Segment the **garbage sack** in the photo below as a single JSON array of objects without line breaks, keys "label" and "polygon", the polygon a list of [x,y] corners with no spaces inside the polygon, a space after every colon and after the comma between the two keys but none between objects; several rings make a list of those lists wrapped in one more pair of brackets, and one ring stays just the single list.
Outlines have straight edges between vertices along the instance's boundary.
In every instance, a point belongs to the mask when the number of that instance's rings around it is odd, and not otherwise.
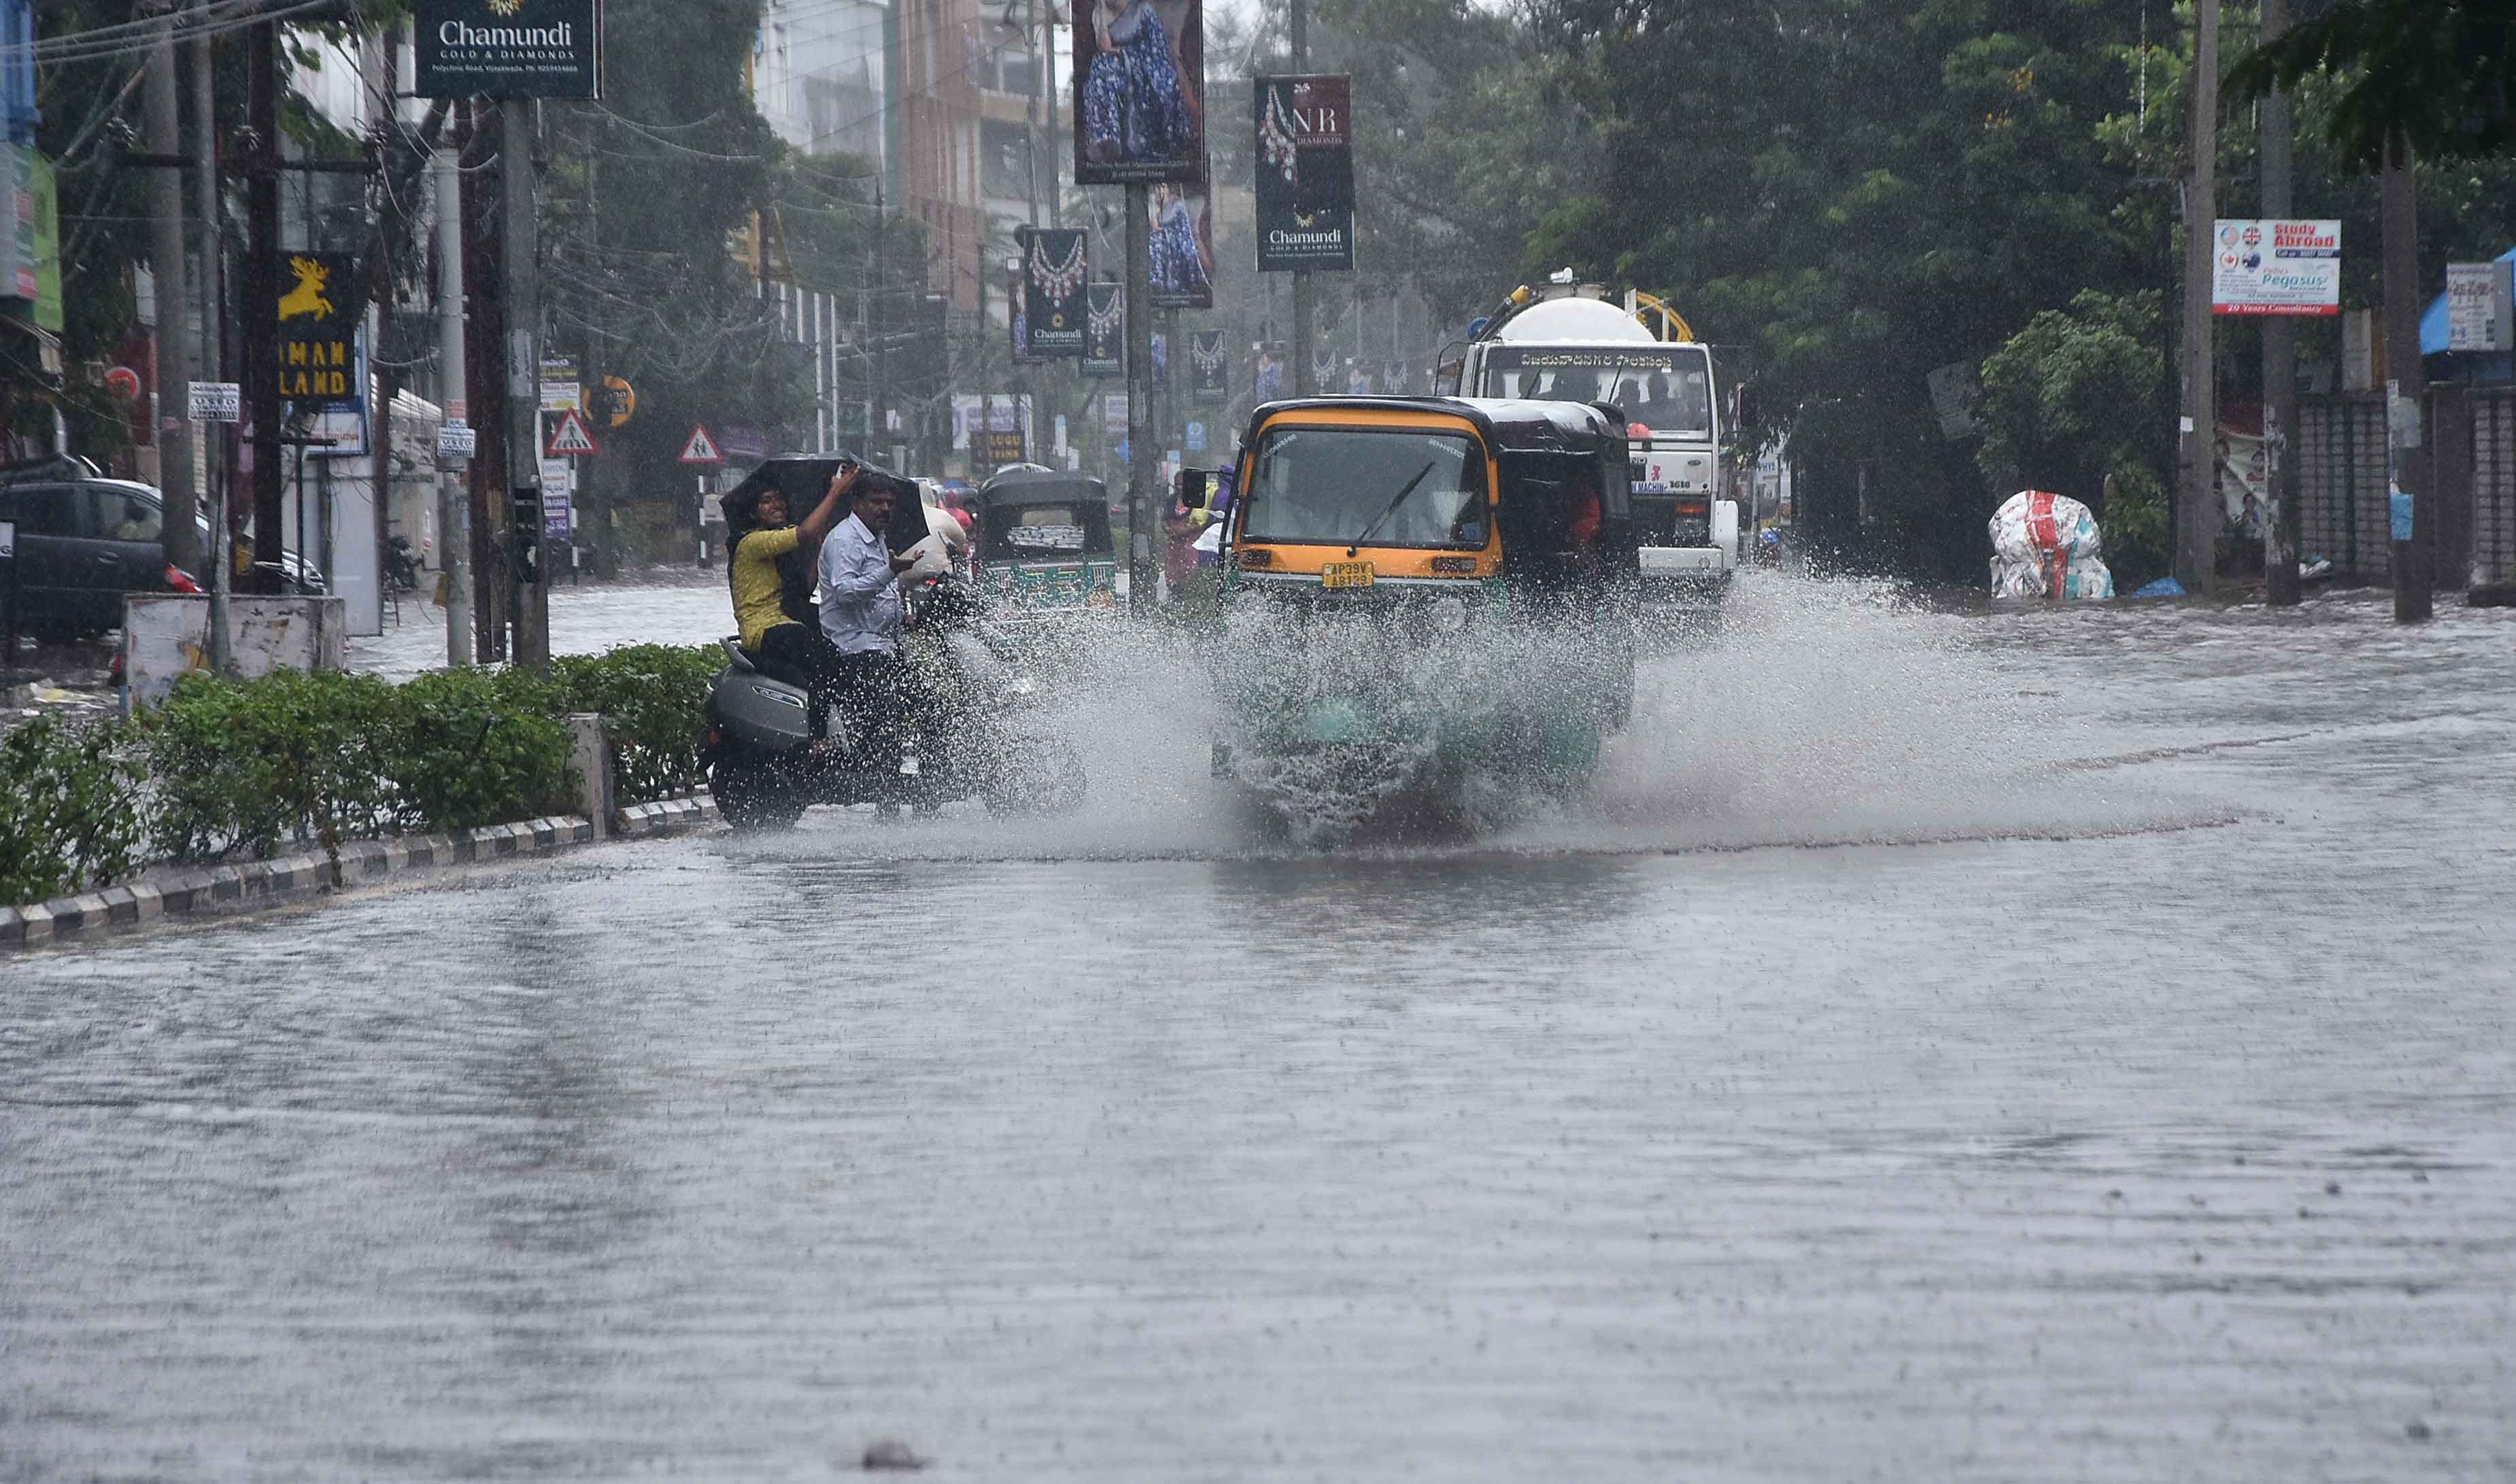
[{"label": "garbage sack", "polygon": [[2160,577],[2127,595],[2135,598],[2160,598],[2184,597],[2187,592],[2174,577]]},{"label": "garbage sack", "polygon": [[1991,565],[1993,592],[1996,597],[2040,598],[2057,595],[2065,599],[2103,599],[2115,597],[2112,577],[2103,560],[2098,525],[2085,504],[2064,496],[2033,490],[2017,492],[2000,506],[1988,526],[1994,553]]}]

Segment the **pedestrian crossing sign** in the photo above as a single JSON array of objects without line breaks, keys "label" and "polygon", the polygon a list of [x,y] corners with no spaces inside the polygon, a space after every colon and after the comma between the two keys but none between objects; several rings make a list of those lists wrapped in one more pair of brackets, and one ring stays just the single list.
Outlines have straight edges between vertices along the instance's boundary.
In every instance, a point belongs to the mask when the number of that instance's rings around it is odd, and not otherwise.
[{"label": "pedestrian crossing sign", "polygon": [[703,425],[696,425],[692,430],[678,459],[686,465],[716,465],[724,462],[724,456],[712,439]]},{"label": "pedestrian crossing sign", "polygon": [[584,421],[575,409],[571,408],[562,412],[546,442],[544,455],[551,457],[591,455],[597,453],[597,446]]}]

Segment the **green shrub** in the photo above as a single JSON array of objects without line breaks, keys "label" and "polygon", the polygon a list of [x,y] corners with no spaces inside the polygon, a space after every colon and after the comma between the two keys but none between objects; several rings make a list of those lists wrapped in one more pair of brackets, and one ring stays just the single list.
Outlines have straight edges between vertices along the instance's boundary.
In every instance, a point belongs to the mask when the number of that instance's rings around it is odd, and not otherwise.
[{"label": "green shrub", "polygon": [[394,689],[378,754],[381,769],[389,781],[395,817],[406,829],[465,829],[561,811],[569,806],[568,741],[565,726],[548,713],[548,683],[524,673],[460,669],[424,675]]},{"label": "green shrub", "polygon": [[30,902],[108,883],[132,870],[144,829],[144,806],[126,726],[108,721],[73,730],[44,716],[0,737],[0,904]]},{"label": "green shrub", "polygon": [[624,804],[653,801],[690,791],[700,783],[698,753],[705,733],[704,707],[707,683],[724,663],[723,651],[711,645],[642,644],[615,648],[596,656],[567,656],[555,660],[547,683],[553,688],[553,714],[595,712],[605,716],[613,753],[617,801]]},{"label": "green shrub", "polygon": [[152,834],[159,854],[181,860],[216,859],[238,849],[266,859],[287,842],[310,839],[333,850],[342,840],[375,833],[393,818],[393,804],[379,758],[395,688],[375,677],[282,670],[248,681],[193,674],[181,680],[164,704],[143,718],[148,773],[157,790]]}]

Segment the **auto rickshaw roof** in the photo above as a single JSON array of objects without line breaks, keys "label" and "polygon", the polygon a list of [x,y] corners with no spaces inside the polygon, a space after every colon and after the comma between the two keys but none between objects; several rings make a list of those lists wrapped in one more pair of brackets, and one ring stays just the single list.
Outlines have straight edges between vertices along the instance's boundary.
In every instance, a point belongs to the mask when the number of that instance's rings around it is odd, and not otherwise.
[{"label": "auto rickshaw roof", "polygon": [[1595,454],[1625,438],[1621,418],[1596,405],[1570,401],[1441,396],[1405,397],[1364,396],[1333,396],[1279,400],[1260,405],[1251,415],[1249,437],[1253,443],[1261,427],[1272,417],[1305,411],[1377,411],[1456,417],[1471,423],[1496,454],[1531,453]]},{"label": "auto rickshaw roof", "polygon": [[1077,473],[1036,467],[1025,468],[1018,467],[1001,470],[978,487],[977,496],[983,501],[1011,505],[1074,499],[1078,491],[1106,500],[1106,486],[1102,480]]}]

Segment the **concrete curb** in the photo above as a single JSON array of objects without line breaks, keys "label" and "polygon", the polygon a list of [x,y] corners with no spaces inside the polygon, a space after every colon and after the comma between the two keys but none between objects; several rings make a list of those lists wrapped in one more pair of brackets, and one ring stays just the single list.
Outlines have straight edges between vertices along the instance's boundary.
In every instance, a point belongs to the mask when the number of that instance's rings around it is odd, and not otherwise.
[{"label": "concrete curb", "polygon": [[[0,949],[30,947],[229,910],[258,908],[376,882],[420,869],[554,852],[599,842],[595,823],[583,815],[545,817],[457,832],[346,843],[339,850],[337,880],[330,861],[318,850],[265,861],[200,868],[133,885],[60,897],[41,903],[0,908]],[[615,814],[613,833],[622,839],[650,839],[716,822],[721,817],[712,799],[703,795],[626,807]]]}]

